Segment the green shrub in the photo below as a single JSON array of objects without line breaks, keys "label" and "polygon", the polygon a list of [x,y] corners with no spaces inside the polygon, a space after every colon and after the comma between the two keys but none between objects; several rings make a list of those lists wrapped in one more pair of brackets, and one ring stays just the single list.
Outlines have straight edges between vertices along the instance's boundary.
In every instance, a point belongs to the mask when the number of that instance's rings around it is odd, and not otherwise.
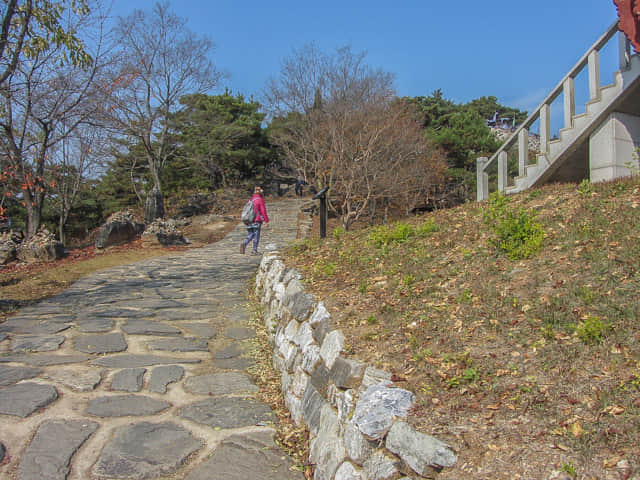
[{"label": "green shrub", "polygon": [[497,193],[491,195],[488,208],[484,212],[484,220],[496,237],[491,241],[494,246],[505,253],[512,260],[517,260],[529,258],[541,249],[544,238],[544,230],[541,223],[537,219],[537,214],[532,211],[527,211],[510,205],[506,197]]},{"label": "green shrub", "polygon": [[334,238],[334,239],[339,240],[343,236],[346,231],[343,227],[337,227],[333,230],[332,234]]},{"label": "green shrub", "polygon": [[405,242],[410,238],[414,236],[420,238],[426,237],[438,229],[437,225],[433,222],[429,220],[415,228],[412,224],[401,222],[396,222],[391,225],[380,225],[372,228],[368,238],[378,248],[392,244]]},{"label": "green shrub", "polygon": [[468,367],[463,371],[462,375],[457,375],[452,377],[446,381],[448,387],[453,388],[458,387],[463,385],[474,384],[480,380],[480,374],[478,370],[474,367]]},{"label": "green shrub", "polygon": [[326,277],[332,277],[335,273],[337,269],[337,264],[334,262],[329,262],[325,260],[320,259],[315,263],[314,267],[314,271],[316,274],[320,274]]},{"label": "green shrub", "polygon": [[600,343],[604,337],[611,329],[611,325],[603,321],[597,316],[589,316],[580,324],[575,327],[576,335],[586,344],[591,345]]},{"label": "green shrub", "polygon": [[374,316],[376,315],[370,314],[366,319],[366,323],[369,325],[374,325],[378,323],[378,319]]},{"label": "green shrub", "polygon": [[562,462],[561,466],[563,471],[567,473],[570,477],[575,477],[577,474],[576,470],[572,462],[567,463],[563,462]]},{"label": "green shrub", "polygon": [[593,192],[593,186],[591,182],[587,179],[583,179],[580,184],[579,184],[577,189],[579,193],[583,196],[587,196]]},{"label": "green shrub", "polygon": [[438,231],[439,229],[438,225],[430,219],[419,225],[415,228],[416,235],[421,238],[425,238],[433,233]]}]

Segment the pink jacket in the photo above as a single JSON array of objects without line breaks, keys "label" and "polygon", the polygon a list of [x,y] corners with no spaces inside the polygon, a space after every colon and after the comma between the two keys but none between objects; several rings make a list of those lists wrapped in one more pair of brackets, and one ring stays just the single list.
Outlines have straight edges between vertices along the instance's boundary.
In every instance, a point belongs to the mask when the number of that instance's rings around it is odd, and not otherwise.
[{"label": "pink jacket", "polygon": [[254,211],[256,212],[256,216],[254,221],[255,223],[270,222],[267,214],[266,207],[264,200],[262,196],[256,193],[251,198],[252,203],[253,201],[254,207]]}]

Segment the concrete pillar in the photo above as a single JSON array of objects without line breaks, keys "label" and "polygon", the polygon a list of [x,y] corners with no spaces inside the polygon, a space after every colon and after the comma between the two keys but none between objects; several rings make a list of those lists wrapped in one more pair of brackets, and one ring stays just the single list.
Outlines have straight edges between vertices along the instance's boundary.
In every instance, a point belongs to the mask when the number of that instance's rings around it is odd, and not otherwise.
[{"label": "concrete pillar", "polygon": [[614,112],[603,122],[589,138],[589,156],[590,178],[591,182],[605,181],[637,174],[639,167],[637,150],[640,146],[640,116]]},{"label": "concrete pillar", "polygon": [[488,157],[479,157],[477,160],[477,201],[480,202],[485,200],[489,198],[488,173],[484,171],[485,166],[488,161]]},{"label": "concrete pillar", "polygon": [[629,40],[623,32],[618,32],[619,62],[619,66],[620,70],[626,70],[629,66],[631,54],[631,45]]},{"label": "concrete pillar", "polygon": [[545,104],[540,107],[539,119],[540,127],[540,153],[546,154],[549,149],[550,131],[551,127],[550,118],[550,105]]},{"label": "concrete pillar", "polygon": [[518,151],[519,167],[519,171],[518,175],[522,177],[526,175],[526,168],[528,164],[528,155],[529,151],[528,138],[528,130],[524,128],[518,133]]},{"label": "concrete pillar", "polygon": [[599,52],[596,50],[594,50],[589,53],[588,58],[588,79],[590,96],[590,100],[598,100],[600,97],[600,69]]},{"label": "concrete pillar", "polygon": [[565,81],[563,85],[564,115],[564,128],[571,128],[573,124],[572,120],[575,115],[575,81],[573,77],[568,77]]},{"label": "concrete pillar", "polygon": [[501,194],[505,191],[508,184],[508,153],[505,151],[501,151],[498,155],[498,190]]}]

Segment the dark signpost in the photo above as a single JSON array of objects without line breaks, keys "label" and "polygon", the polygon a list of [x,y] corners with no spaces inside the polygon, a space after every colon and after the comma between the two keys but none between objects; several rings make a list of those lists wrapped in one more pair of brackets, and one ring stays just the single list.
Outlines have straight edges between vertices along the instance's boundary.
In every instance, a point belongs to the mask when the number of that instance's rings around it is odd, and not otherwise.
[{"label": "dark signpost", "polygon": [[327,209],[326,194],[329,188],[330,187],[326,187],[316,193],[312,198],[313,200],[320,199],[320,237],[325,239],[326,235]]}]

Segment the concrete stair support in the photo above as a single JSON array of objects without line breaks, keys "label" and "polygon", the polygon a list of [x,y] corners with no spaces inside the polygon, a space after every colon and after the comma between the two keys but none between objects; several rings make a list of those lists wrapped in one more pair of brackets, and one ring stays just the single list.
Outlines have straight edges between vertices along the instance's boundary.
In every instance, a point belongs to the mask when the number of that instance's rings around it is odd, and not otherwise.
[{"label": "concrete stair support", "polygon": [[[599,53],[618,33],[618,26],[616,21],[590,48],[540,105],[491,158],[481,157],[477,161],[478,201],[486,200],[489,195],[489,172],[497,166],[498,191],[507,194],[519,192],[540,184],[556,181],[579,181],[588,177],[591,181],[610,180],[638,172],[638,160],[635,151],[640,145],[640,55],[631,53],[629,41],[622,33],[618,34],[619,68],[614,74],[614,84],[601,85]],[[588,72],[589,98],[584,113],[575,115],[575,79],[585,68]],[[551,140],[550,106],[562,94],[564,126],[558,133],[558,137]],[[540,148],[538,152],[528,152],[527,140],[536,121],[539,125]],[[518,173],[514,178],[508,178],[508,150],[517,149]]]},{"label": "concrete stair support", "polygon": [[609,115],[590,137],[589,142],[590,181],[594,182],[629,176],[637,172],[638,164],[636,150],[640,142],[640,117],[616,112]]}]

